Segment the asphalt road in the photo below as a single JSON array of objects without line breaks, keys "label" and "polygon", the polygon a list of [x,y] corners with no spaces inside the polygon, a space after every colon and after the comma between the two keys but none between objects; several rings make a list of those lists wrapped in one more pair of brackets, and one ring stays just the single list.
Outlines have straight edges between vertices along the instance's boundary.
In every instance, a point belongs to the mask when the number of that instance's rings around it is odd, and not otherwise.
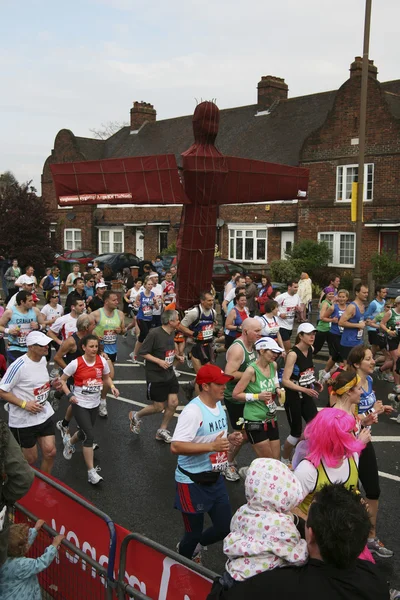
[{"label": "asphalt road", "polygon": [[[69,462],[62,457],[63,446],[58,430],[56,439],[58,453],[52,474],[87,498],[105,512],[116,522],[131,530],[145,535],[174,550],[182,532],[181,514],[173,508],[175,486],[174,477],[176,458],[171,453],[167,444],[155,440],[155,434],[161,420],[160,415],[144,418],[139,437],[129,431],[128,411],[137,409],[148,403],[145,391],[145,374],[143,366],[133,366],[127,357],[133,348],[133,337],[119,340],[118,360],[116,364],[115,382],[120,391],[120,399],[108,399],[108,419],[98,418],[95,428],[95,438],[100,447],[95,453],[95,464],[101,465],[101,474],[105,479],[97,486],[88,485],[86,471],[80,446]],[[400,525],[399,496],[400,468],[399,460],[400,440],[400,426],[388,416],[381,416],[379,422],[372,430],[381,478],[381,503],[378,520],[378,534],[385,544],[396,553],[392,559],[376,559],[393,587],[400,588]],[[218,572],[222,572],[224,565],[222,542],[209,548],[204,560],[205,566]],[[227,483],[232,507],[235,511],[245,500],[243,482]],[[250,445],[241,450],[238,459],[239,466],[248,465],[254,457]],[[377,398],[385,400],[393,385],[384,382],[376,382]],[[278,413],[281,440],[289,433],[284,411]],[[190,372],[186,365],[182,369],[180,383],[191,380]],[[327,395],[324,391],[317,404],[322,407],[326,405]],[[187,401],[184,394],[180,392],[181,405],[177,415]],[[56,413],[57,420],[63,416],[66,403]],[[177,421],[174,417],[171,428],[172,432]],[[224,355],[220,355],[219,361],[224,365]],[[318,370],[323,364],[317,361]]]}]

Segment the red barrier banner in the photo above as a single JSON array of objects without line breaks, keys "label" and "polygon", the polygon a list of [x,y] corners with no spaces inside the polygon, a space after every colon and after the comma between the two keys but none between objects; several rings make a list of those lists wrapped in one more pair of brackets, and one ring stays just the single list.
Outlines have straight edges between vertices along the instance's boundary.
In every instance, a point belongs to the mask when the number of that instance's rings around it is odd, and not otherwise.
[{"label": "red barrier banner", "polygon": [[[58,532],[66,536],[69,541],[107,569],[109,552],[110,532],[106,522],[101,518],[79,503],[79,495],[53,477],[55,482],[71,492],[76,496],[75,500],[36,476],[29,493],[19,503]],[[211,581],[145,544],[135,540],[130,540],[127,550],[127,557],[124,578],[127,583],[155,600],[204,600],[211,588]],[[66,551],[58,560],[62,561],[63,572],[62,581],[51,581],[50,593],[56,598],[58,592],[68,599],[75,600],[77,584],[82,584],[82,589],[88,589],[88,579],[92,577],[93,591],[89,597],[101,597],[100,593],[96,596],[95,590],[105,582],[99,577],[91,566],[85,563],[77,556]],[[121,544],[124,538],[132,532],[116,524],[117,546],[113,578],[117,579]]]}]

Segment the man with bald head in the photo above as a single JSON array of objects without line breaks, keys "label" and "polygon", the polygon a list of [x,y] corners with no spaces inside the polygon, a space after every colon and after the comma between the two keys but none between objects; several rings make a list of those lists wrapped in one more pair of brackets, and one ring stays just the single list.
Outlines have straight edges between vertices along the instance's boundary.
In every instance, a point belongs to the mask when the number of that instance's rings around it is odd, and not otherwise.
[{"label": "man with bald head", "polygon": [[[229,417],[232,429],[240,431],[245,436],[241,425],[237,425],[237,421],[243,417],[244,407],[244,403],[232,399],[232,391],[250,363],[256,360],[256,353],[254,348],[254,344],[261,336],[262,326],[259,320],[252,318],[248,318],[243,321],[242,328],[242,335],[234,341],[227,351],[225,373],[235,378],[227,383],[224,393],[224,398],[225,404]],[[236,481],[240,479],[235,463],[235,457],[238,453],[241,446],[240,445],[232,447],[228,454],[228,467],[225,472],[225,478],[230,481]],[[246,441],[244,437],[242,442]]]}]

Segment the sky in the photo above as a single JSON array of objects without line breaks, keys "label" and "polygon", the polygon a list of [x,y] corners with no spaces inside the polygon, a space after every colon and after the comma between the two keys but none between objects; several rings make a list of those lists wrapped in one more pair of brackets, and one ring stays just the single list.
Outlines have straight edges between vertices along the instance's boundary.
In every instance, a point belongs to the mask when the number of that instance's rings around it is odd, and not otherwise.
[{"label": "sky", "polygon": [[[256,103],[258,82],[263,74],[284,78],[289,87],[289,98],[338,88],[349,76],[349,67],[355,56],[362,56],[365,0],[242,0],[103,0],[52,0],[0,0],[0,173],[10,169],[21,183],[31,179],[40,193],[40,178],[44,162],[51,152],[57,132],[65,127],[78,136],[92,137],[91,129],[101,129],[101,124],[112,121],[129,122],[130,109],[135,100],[153,103],[159,120],[193,113],[197,100],[215,99],[220,109]],[[400,78],[399,45],[400,0],[372,0],[370,56],[378,68],[378,80],[385,81]]]}]

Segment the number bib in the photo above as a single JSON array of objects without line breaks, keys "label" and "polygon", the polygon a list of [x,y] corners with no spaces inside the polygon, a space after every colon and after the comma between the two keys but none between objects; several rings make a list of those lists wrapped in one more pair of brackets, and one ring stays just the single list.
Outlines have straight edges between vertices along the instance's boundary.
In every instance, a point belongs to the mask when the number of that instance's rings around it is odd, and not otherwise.
[{"label": "number bib", "polygon": [[227,452],[217,452],[215,453],[209,455],[210,462],[211,460],[212,471],[217,472],[221,472],[226,470],[228,466],[228,457]]},{"label": "number bib", "polygon": [[43,386],[36,388],[34,388],[33,392],[35,401],[42,405],[47,401],[49,395],[50,389],[50,382],[46,382]]},{"label": "number bib", "polygon": [[82,394],[100,394],[103,388],[103,383],[101,379],[88,379],[83,381],[82,388]]},{"label": "number bib", "polygon": [[168,365],[172,366],[174,362],[175,356],[175,350],[166,350],[165,355],[165,361],[166,361]]},{"label": "number bib", "polygon": [[208,324],[210,325],[206,325],[202,326],[201,332],[199,337],[203,340],[210,340],[213,336],[213,324]]},{"label": "number bib", "polygon": [[312,385],[315,381],[315,377],[314,368],[310,368],[305,371],[300,373],[299,381],[299,385],[306,387]]},{"label": "number bib", "polygon": [[144,316],[147,317],[152,316],[153,312],[153,307],[148,304],[144,304],[142,307],[142,311]]},{"label": "number bib", "polygon": [[26,336],[30,333],[31,329],[30,323],[24,323],[19,326],[18,327],[18,331],[15,337],[16,337],[16,345],[23,347],[27,346],[26,345]]},{"label": "number bib", "polygon": [[106,344],[110,344],[108,345],[115,344],[117,341],[117,335],[115,331],[116,330],[104,330],[103,341]]}]

